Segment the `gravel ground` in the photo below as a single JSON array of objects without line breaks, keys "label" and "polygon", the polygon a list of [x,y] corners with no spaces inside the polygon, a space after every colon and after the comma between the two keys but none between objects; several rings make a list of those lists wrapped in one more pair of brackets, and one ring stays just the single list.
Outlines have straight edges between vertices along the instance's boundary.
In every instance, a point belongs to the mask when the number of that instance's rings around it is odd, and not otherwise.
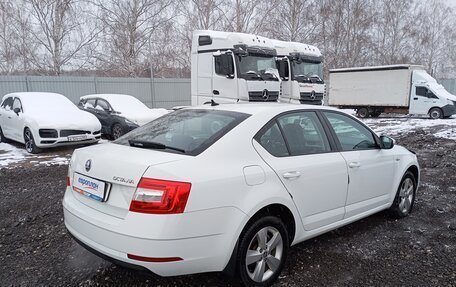
[{"label": "gravel ground", "polygon": [[[286,266],[275,286],[456,286],[456,141],[433,137],[433,129],[426,129],[396,137],[399,143],[418,153],[422,172],[422,181],[413,212],[409,217],[401,220],[393,220],[383,212],[300,244],[291,248]],[[231,286],[223,276],[215,273],[167,278],[161,278],[119,268],[94,256],[81,247],[68,236],[63,223],[61,202],[65,185],[67,167],[63,165],[50,166],[30,164],[25,168],[0,169],[0,286]]]}]

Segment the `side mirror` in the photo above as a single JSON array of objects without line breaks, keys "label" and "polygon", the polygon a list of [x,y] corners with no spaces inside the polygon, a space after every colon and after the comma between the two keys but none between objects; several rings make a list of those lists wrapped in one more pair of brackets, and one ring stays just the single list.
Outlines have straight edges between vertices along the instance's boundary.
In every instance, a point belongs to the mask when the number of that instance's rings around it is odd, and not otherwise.
[{"label": "side mirror", "polygon": [[283,60],[279,60],[277,65],[278,67],[279,74],[282,80],[288,80],[289,76],[288,62],[287,59],[281,59]]},{"label": "side mirror", "polygon": [[395,140],[387,136],[383,135],[381,137],[380,135],[381,146],[382,144],[382,149],[392,149],[394,147],[395,141]]},{"label": "side mirror", "polygon": [[215,55],[215,52],[214,54],[216,65],[216,73],[223,75],[230,79],[233,79],[235,74],[234,69],[234,65],[233,60],[232,53],[223,53],[219,55]]},{"label": "side mirror", "polygon": [[18,116],[21,111],[21,109],[19,108],[15,108],[13,109],[14,113],[16,113]]}]

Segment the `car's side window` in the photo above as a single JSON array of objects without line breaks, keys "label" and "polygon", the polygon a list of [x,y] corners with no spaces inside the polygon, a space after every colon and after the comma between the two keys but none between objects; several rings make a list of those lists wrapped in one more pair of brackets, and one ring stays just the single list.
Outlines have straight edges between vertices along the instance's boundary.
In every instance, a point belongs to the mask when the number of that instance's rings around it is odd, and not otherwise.
[{"label": "car's side window", "polygon": [[375,149],[379,148],[371,131],[360,123],[353,119],[348,116],[337,113],[331,112],[324,112],[325,115],[333,129],[341,145],[343,151],[364,150]]},{"label": "car's side window", "polygon": [[94,108],[105,111],[109,111],[109,105],[105,100],[99,99],[98,99],[96,103],[96,107]]},{"label": "car's side window", "polygon": [[20,109],[21,113],[23,111],[22,109],[22,105],[20,99],[16,98],[15,97],[13,104],[12,110],[13,108],[13,110],[17,108]]},{"label": "car's side window", "polygon": [[12,109],[13,102],[13,98],[11,97],[9,97],[5,99],[2,104],[1,107],[8,111]]},{"label": "car's side window", "polygon": [[322,125],[315,112],[298,112],[284,115],[278,118],[278,122],[282,130],[287,143],[291,155],[302,155],[330,152],[331,148],[327,137]]},{"label": "car's side window", "polygon": [[90,108],[95,108],[95,105],[96,99],[87,99],[83,104],[83,105],[85,109]]},{"label": "car's side window", "polygon": [[431,91],[428,88],[424,87],[418,87],[420,86],[416,87],[416,95],[420,96],[434,99],[438,99],[438,97]]},{"label": "car's side window", "polygon": [[284,139],[276,121],[270,127],[260,134],[257,138],[259,143],[272,155],[278,157],[283,157],[289,155]]}]

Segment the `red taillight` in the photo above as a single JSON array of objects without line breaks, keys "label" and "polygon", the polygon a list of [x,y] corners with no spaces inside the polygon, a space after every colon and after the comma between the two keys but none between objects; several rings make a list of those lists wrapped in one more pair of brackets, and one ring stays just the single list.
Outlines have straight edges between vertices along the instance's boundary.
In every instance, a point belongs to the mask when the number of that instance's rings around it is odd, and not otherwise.
[{"label": "red taillight", "polygon": [[132,200],[129,211],[154,214],[172,214],[183,213],[187,202],[191,187],[191,183],[161,180],[146,178],[142,178],[139,183]]},{"label": "red taillight", "polygon": [[130,259],[141,261],[150,262],[161,263],[165,262],[169,262],[182,261],[183,259],[179,257],[161,257],[157,258],[149,257],[138,256],[138,255],[127,254],[127,257]]},{"label": "red taillight", "polygon": [[67,176],[67,187],[71,186],[71,183],[70,178],[71,177]]}]

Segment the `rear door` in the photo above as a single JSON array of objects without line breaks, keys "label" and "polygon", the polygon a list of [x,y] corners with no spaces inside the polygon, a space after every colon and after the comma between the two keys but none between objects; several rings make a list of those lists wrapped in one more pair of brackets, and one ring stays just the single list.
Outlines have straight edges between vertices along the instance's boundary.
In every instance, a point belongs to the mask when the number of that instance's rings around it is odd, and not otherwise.
[{"label": "rear door", "polygon": [[346,218],[370,210],[374,208],[388,203],[392,188],[392,183],[396,168],[393,150],[380,149],[373,132],[361,123],[347,115],[337,112],[327,111],[323,112],[334,135],[338,142],[341,153],[347,164],[349,177],[349,185],[346,206]]},{"label": "rear door", "polygon": [[334,143],[330,142],[316,112],[308,111],[300,111],[281,115],[271,122],[256,135],[254,145],[259,154],[274,170],[292,196],[297,206],[306,230],[312,230],[342,220],[345,212],[344,208],[347,194],[348,182],[347,168],[344,158],[335,149]]}]

